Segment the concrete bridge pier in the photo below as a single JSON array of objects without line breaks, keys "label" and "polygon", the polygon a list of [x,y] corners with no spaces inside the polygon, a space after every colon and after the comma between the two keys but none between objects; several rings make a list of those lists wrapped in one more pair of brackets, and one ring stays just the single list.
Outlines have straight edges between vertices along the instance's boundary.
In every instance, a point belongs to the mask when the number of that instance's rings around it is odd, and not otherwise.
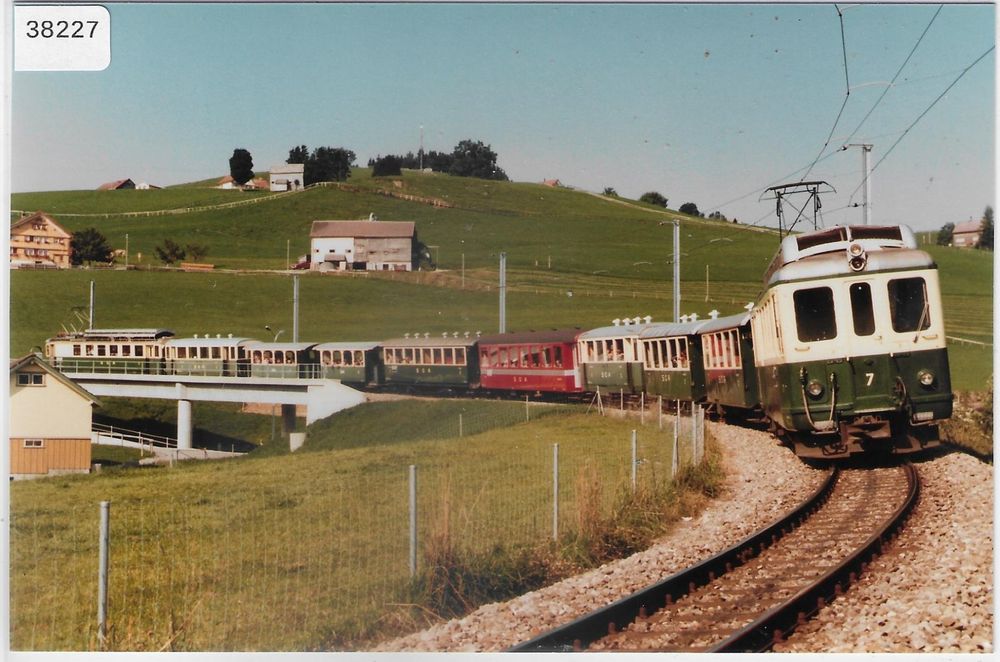
[{"label": "concrete bridge pier", "polygon": [[180,450],[192,448],[193,425],[192,410],[192,404],[190,400],[178,399],[177,404],[178,408],[177,413],[177,448]]},{"label": "concrete bridge pier", "polygon": [[292,404],[281,404],[282,430],[283,438],[288,438],[291,433],[295,431],[296,419],[296,405]]}]

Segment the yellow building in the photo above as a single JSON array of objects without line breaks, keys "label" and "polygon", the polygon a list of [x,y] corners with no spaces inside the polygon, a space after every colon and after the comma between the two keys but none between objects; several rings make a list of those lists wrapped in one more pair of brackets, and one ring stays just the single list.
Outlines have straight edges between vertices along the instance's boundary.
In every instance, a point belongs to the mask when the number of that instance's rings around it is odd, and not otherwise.
[{"label": "yellow building", "polygon": [[47,364],[39,355],[32,354],[10,362],[10,412],[9,421],[10,471],[13,478],[26,478],[57,474],[89,472],[91,461],[91,440],[92,408],[99,403],[93,395]]},{"label": "yellow building", "polygon": [[47,214],[40,211],[24,217],[12,224],[10,230],[10,263],[12,268],[25,267],[47,267],[70,268],[71,244],[72,235]]}]

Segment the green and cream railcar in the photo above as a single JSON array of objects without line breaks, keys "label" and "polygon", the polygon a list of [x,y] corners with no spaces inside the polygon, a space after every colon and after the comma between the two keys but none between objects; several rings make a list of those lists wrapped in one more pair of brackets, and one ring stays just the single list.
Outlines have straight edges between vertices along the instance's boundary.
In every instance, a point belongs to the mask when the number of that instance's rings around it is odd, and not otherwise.
[{"label": "green and cream railcar", "polygon": [[319,377],[319,370],[315,348],[315,343],[275,342],[253,342],[242,343],[241,349],[248,365],[249,375],[253,377],[288,379],[314,379]]},{"label": "green and cream railcar", "polygon": [[168,329],[92,329],[86,331],[61,334],[46,341],[44,353],[56,368],[65,373],[137,374],[159,374],[163,369],[163,346],[167,339],[175,334]]},{"label": "green and cream railcar", "polygon": [[705,398],[705,372],[702,360],[701,347],[695,334],[707,321],[680,323],[658,323],[647,326],[639,334],[642,348],[644,380],[646,394],[662,396],[666,399],[699,402]]},{"label": "green and cream railcar", "polygon": [[697,332],[701,347],[702,364],[704,372],[706,402],[721,413],[729,409],[735,409],[748,411],[757,409],[759,404],[758,382],[754,369],[754,350],[749,313],[744,313],[711,320],[700,326]]},{"label": "green and cream railcar", "polygon": [[952,393],[937,269],[929,255],[917,249],[912,232],[904,226],[835,228],[786,238],[765,277],[766,290],[751,314],[756,369],[763,410],[781,432],[789,432],[800,456],[839,457],[870,451],[912,452],[938,443],[936,422],[952,415]]},{"label": "green and cream railcar", "polygon": [[479,382],[479,364],[476,348],[476,340],[445,335],[436,339],[426,336],[390,340],[382,344],[382,361],[384,368],[384,384],[414,387],[477,387]]},{"label": "green and cream railcar", "polygon": [[175,338],[165,342],[164,353],[167,374],[198,376],[211,376],[244,377],[249,375],[249,361],[246,357],[244,346],[250,343],[257,343],[254,339],[219,335],[212,337],[206,335],[202,337],[195,336],[190,338]]},{"label": "green and cream railcar", "polygon": [[615,321],[614,325],[591,330],[581,333],[577,341],[579,358],[582,366],[585,390],[593,392],[635,394],[643,392],[645,385],[643,365],[644,361],[643,346],[639,335],[651,326],[649,318],[635,318]]},{"label": "green and cream railcar", "polygon": [[382,382],[382,366],[379,357],[379,344],[375,342],[332,342],[315,345],[321,377],[328,379],[336,379],[346,383],[370,385],[376,385]]}]

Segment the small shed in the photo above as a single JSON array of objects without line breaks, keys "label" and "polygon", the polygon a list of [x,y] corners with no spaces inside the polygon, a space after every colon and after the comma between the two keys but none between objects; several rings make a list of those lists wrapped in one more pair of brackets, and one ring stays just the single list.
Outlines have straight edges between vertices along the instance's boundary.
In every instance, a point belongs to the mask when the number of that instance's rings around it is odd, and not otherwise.
[{"label": "small shed", "polygon": [[10,409],[9,432],[10,466],[11,477],[18,479],[70,473],[88,473],[91,465],[91,444],[92,408],[101,404],[94,396],[48,364],[38,354],[31,354],[10,362]]},{"label": "small shed", "polygon": [[366,221],[314,221],[311,230],[311,269],[327,270],[410,271],[413,267],[413,244],[415,236],[415,224],[411,222]]},{"label": "small shed", "polygon": [[955,247],[968,248],[973,248],[978,247],[983,230],[983,220],[977,220],[975,221],[969,221],[956,224],[953,231],[952,245]]},{"label": "small shed", "polygon": [[270,191],[275,192],[299,190],[304,187],[304,164],[283,164],[274,166],[270,170],[269,177]]}]

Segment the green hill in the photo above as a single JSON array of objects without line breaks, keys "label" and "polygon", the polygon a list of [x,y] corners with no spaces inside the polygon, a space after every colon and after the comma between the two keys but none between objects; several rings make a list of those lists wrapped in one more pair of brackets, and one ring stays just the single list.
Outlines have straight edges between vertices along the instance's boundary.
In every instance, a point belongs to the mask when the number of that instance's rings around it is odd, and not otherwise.
[{"label": "green hill", "polygon": [[[20,271],[12,273],[11,352],[22,353],[64,327],[79,326],[80,307],[86,305],[88,280],[97,281],[100,326],[167,326],[180,333],[220,332],[262,337],[264,324],[291,332],[291,287],[286,276],[247,272],[280,269],[309,250],[309,225],[317,219],[362,219],[373,213],[383,220],[414,220],[420,240],[430,246],[440,271],[405,274],[302,275],[301,337],[308,339],[386,338],[409,332],[493,331],[498,323],[496,290],[499,252],[508,253],[508,329],[604,325],[616,317],[652,315],[656,320],[670,319],[672,307],[672,231],[675,218],[681,225],[682,312],[735,314],[760,291],[762,274],[778,243],[774,231],[696,218],[632,201],[536,184],[500,182],[407,171],[399,178],[371,178],[369,169],[356,169],[346,184],[286,194],[250,193],[199,188],[198,184],[147,191],[88,191],[18,194],[12,197],[12,209],[43,209],[72,231],[96,226],[116,248],[124,248],[127,233],[131,264],[155,267],[154,247],[165,240],[206,245],[215,273],[80,271],[61,273]],[[949,335],[992,343],[992,255],[933,246],[928,248],[940,264]],[[979,388],[990,372],[990,348],[957,344],[952,355],[959,388]],[[195,210],[161,215],[152,212],[187,209]]]}]

